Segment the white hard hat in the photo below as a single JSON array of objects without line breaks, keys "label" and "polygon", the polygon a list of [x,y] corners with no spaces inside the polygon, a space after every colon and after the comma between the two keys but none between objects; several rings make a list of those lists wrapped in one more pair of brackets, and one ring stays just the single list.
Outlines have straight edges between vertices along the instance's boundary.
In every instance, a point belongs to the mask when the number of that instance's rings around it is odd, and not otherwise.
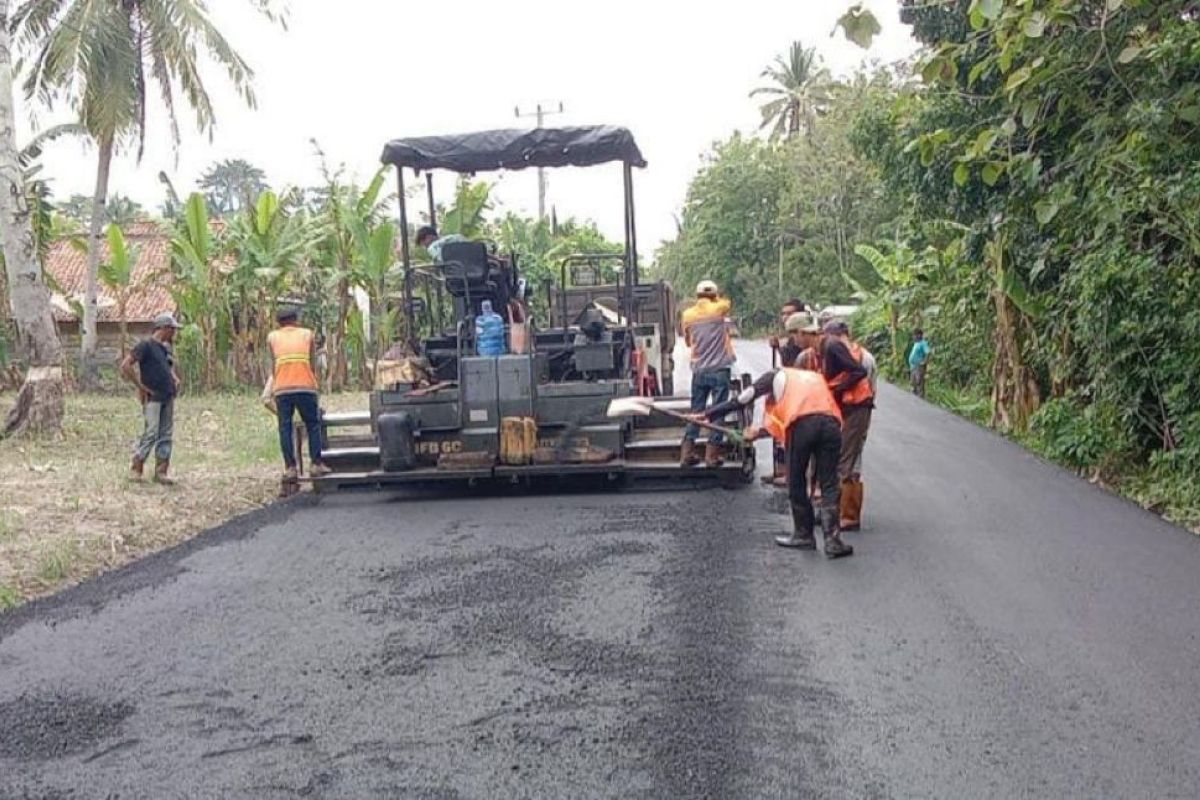
[{"label": "white hard hat", "polygon": [[719,292],[717,284],[710,280],[702,280],[697,284],[696,291],[696,296],[716,296]]}]

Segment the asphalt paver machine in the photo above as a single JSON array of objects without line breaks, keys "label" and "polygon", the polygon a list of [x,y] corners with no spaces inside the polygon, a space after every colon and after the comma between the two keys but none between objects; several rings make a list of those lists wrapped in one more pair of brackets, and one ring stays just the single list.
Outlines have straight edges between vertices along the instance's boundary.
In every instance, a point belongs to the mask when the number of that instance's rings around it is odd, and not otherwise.
[{"label": "asphalt paver machine", "polygon": [[[655,396],[655,409],[684,411],[688,398],[673,397],[675,324],[674,298],[666,282],[642,282],[639,272],[634,209],[634,170],[647,165],[630,131],[619,127],[597,126],[552,129],[487,131],[474,134],[397,139],[386,144],[381,160],[396,169],[399,203],[401,304],[403,308],[406,363],[390,375],[378,372],[368,411],[323,414],[325,458],[334,472],[313,482],[320,489],[445,481],[520,481],[541,476],[591,475],[616,484],[630,478],[717,479],[733,486],[751,481],[755,468],[753,444],[730,442],[723,467],[683,467],[678,462],[683,423],[665,413],[613,418],[606,413],[612,400],[639,395]],[[462,175],[531,168],[590,167],[613,163],[621,164],[624,195],[624,252],[617,254],[577,254],[563,260],[557,286],[545,287],[544,321],[534,309],[540,297],[520,272],[520,253],[498,255],[486,242],[445,241],[438,263],[414,266],[408,216],[406,172],[425,179],[431,223],[436,221],[432,171],[445,170]],[[507,353],[499,356],[477,356],[475,321],[486,303],[505,320]],[[722,423],[737,428],[750,423],[746,412],[738,412]],[[734,380],[734,392],[748,381],[748,375]]]}]

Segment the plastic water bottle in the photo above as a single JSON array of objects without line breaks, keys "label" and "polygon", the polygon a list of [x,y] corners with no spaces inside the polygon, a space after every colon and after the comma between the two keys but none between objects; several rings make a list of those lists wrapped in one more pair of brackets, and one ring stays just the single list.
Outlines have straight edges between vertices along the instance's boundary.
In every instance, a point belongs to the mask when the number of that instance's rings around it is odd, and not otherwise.
[{"label": "plastic water bottle", "polygon": [[481,313],[476,317],[475,328],[477,347],[477,354],[481,356],[497,356],[504,355],[506,351],[505,340],[505,328],[503,318],[498,314],[494,312],[490,301],[484,300],[481,304]]}]

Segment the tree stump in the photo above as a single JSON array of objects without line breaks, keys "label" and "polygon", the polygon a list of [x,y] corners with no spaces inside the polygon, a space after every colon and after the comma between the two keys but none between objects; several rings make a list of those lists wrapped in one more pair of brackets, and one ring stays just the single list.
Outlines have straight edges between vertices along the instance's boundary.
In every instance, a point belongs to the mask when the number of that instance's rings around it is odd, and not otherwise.
[{"label": "tree stump", "polygon": [[61,367],[34,367],[29,370],[12,409],[8,413],[2,435],[6,437],[57,432],[61,430],[64,414],[63,372]]}]

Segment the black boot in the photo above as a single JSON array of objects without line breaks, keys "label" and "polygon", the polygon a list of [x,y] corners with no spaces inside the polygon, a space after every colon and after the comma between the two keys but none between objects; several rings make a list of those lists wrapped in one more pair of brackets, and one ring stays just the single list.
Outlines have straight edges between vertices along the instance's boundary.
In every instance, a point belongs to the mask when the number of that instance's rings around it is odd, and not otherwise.
[{"label": "black boot", "polygon": [[788,534],[781,534],[775,537],[775,541],[779,546],[807,550],[816,550],[816,543],[814,532],[814,519],[812,509],[806,510],[793,507],[792,512],[794,530]]},{"label": "black boot", "polygon": [[821,513],[821,522],[825,537],[824,552],[828,558],[833,559],[851,556],[854,551],[853,547],[842,540],[839,525],[839,507],[823,507]]}]

